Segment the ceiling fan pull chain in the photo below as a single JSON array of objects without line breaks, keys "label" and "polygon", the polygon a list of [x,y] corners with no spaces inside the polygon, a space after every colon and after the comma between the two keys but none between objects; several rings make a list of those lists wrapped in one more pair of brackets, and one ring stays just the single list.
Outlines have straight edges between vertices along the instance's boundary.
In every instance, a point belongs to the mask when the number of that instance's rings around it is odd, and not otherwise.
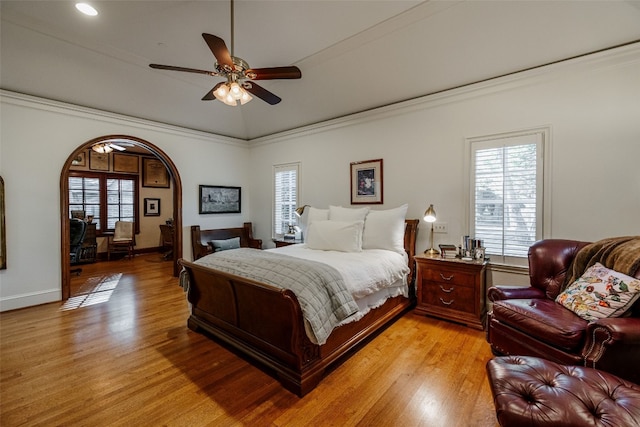
[{"label": "ceiling fan pull chain", "polygon": [[231,30],[231,55],[233,58],[234,54],[234,0],[230,0],[230,12],[231,22],[230,26]]}]

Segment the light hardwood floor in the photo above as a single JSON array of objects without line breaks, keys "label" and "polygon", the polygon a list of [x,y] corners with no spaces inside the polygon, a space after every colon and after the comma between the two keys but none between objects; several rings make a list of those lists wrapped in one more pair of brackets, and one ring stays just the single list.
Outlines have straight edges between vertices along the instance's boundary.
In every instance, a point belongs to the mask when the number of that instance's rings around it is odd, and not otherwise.
[{"label": "light hardwood floor", "polygon": [[72,286],[80,295],[64,303],[55,303],[0,314],[0,423],[3,427],[18,426],[404,426],[497,426],[491,394],[485,372],[485,364],[492,356],[482,332],[444,321],[408,313],[366,345],[327,376],[316,389],[301,399],[284,389],[269,375],[210,339],[187,329],[188,307],[184,294],[171,273],[171,262],[161,262],[160,255],[151,254],[123,260],[87,265]]}]

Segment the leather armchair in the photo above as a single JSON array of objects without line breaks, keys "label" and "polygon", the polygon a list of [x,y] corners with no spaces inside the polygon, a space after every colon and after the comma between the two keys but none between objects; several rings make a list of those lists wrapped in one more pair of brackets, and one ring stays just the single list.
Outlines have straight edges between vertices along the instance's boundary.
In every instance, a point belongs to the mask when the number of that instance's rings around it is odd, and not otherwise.
[{"label": "leather armchair", "polygon": [[[540,357],[562,364],[586,366],[606,371],[636,383],[640,382],[640,300],[636,301],[628,317],[599,319],[590,323],[554,301],[560,292],[568,272],[579,251],[590,243],[573,240],[548,239],[537,242],[528,250],[530,287],[494,286],[488,290],[488,299],[494,303],[487,320],[487,339],[495,355],[520,355]],[[640,267],[629,275],[640,279]]]}]

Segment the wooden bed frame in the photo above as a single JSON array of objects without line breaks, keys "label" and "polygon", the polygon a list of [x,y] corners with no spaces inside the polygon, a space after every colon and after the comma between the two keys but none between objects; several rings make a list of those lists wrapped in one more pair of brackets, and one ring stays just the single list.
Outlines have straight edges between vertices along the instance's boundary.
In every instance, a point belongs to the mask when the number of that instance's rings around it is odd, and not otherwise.
[{"label": "wooden bed frame", "polygon": [[188,299],[192,306],[192,312],[188,320],[188,327],[195,331],[205,331],[272,371],[285,388],[301,397],[314,389],[328,370],[346,358],[348,352],[387,326],[415,305],[415,293],[413,287],[415,272],[414,258],[418,220],[406,220],[405,235],[405,249],[409,258],[410,274],[410,299],[401,296],[390,299],[380,307],[372,310],[359,321],[346,324],[335,329],[323,345],[313,344],[306,335],[301,308],[293,292],[202,266],[182,259],[178,261],[188,273],[190,282]]}]

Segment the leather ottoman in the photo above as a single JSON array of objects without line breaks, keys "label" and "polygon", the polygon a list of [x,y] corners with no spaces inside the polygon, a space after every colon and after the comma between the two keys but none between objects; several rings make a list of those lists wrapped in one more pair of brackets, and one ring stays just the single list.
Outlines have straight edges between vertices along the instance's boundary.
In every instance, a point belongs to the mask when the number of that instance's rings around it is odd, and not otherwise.
[{"label": "leather ottoman", "polygon": [[640,426],[640,386],[627,381],[605,372],[586,367],[561,365],[541,358],[522,356],[506,356],[493,358],[486,365],[487,373],[493,396],[498,421],[502,427],[547,426],[561,427],[578,426]]}]

